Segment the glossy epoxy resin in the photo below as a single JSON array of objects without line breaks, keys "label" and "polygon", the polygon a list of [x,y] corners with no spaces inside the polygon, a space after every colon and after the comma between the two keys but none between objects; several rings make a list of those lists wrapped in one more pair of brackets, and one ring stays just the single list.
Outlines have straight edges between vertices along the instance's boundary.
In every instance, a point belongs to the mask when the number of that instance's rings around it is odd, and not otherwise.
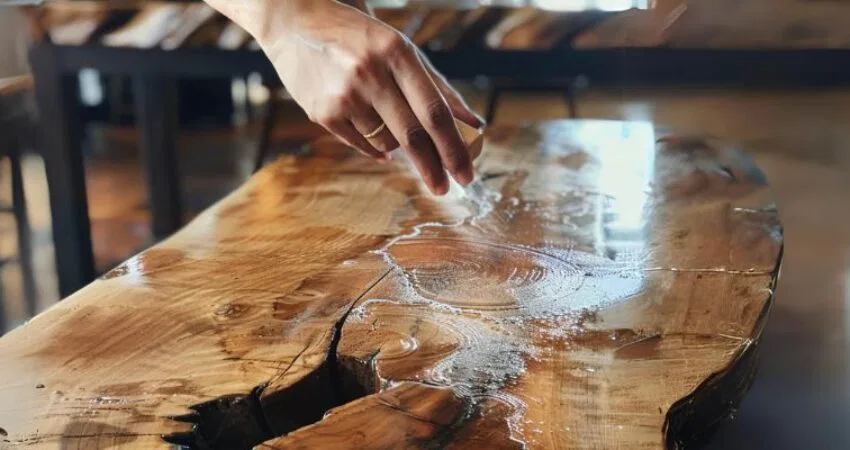
[{"label": "glossy epoxy resin", "polygon": [[247,448],[265,442],[266,448],[672,448],[696,441],[732,412],[753,378],[755,353],[775,284],[783,241],[776,210],[764,177],[746,156],[718,142],[662,134],[647,123],[580,121],[490,129],[477,167],[481,185],[469,195],[430,196],[403,160],[379,167],[326,139],[316,143],[312,155],[283,158],[168,240],[140,255],[0,340],[0,421],[2,445],[14,448],[167,448],[170,442],[217,448]]}]

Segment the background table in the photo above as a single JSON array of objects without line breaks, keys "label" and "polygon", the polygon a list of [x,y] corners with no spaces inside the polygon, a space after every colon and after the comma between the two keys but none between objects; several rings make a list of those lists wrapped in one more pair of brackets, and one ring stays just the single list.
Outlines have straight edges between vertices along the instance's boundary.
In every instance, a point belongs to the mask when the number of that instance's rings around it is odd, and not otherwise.
[{"label": "background table", "polygon": [[[42,114],[43,153],[48,176],[53,218],[55,247],[61,294],[66,296],[95,278],[85,191],[85,175],[80,147],[73,76],[82,68],[95,68],[102,73],[129,76],[133,79],[137,116],[148,183],[154,237],[158,239],[172,234],[182,222],[173,84],[179,78],[227,77],[255,72],[274,78],[273,68],[245,35],[233,42],[222,37],[237,32],[218,16],[205,14],[203,5],[152,4],[141,8],[133,1],[106,8],[86,2],[74,16],[77,29],[47,13],[36,21],[43,25],[45,40],[32,47],[31,56]],[[451,78],[470,80],[482,76],[526,87],[552,88],[554,81],[584,76],[594,83],[624,86],[637,84],[818,85],[845,83],[850,79],[850,50],[842,48],[749,48],[743,46],[716,48],[667,48],[673,40],[639,41],[649,47],[609,47],[610,39],[601,39],[613,25],[622,26],[647,11],[634,10],[623,14],[595,11],[550,11],[534,8],[481,7],[470,1],[459,8],[416,3],[405,4],[403,8],[378,10],[380,16],[401,29],[424,48],[437,67]],[[495,35],[500,37],[493,43],[494,30],[508,21],[517,25]],[[90,29],[78,26],[87,20],[93,21]],[[66,8],[67,4],[59,3],[52,8]]]}]

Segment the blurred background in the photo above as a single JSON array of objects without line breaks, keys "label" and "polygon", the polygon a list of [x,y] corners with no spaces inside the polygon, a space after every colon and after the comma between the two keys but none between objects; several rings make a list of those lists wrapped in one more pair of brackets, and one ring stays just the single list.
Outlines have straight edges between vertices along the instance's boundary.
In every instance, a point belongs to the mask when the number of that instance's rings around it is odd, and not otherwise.
[{"label": "blurred background", "polygon": [[[752,153],[772,183],[785,229],[785,258],[774,309],[765,331],[760,376],[734,422],[722,429],[708,447],[720,449],[850,449],[850,430],[846,425],[850,403],[850,251],[850,26],[850,2],[839,0],[577,0],[416,2],[397,0],[373,2],[377,15],[408,35],[493,124],[565,118],[648,121],[679,133],[722,138]],[[273,71],[249,35],[199,2],[52,1],[37,7],[0,7],[0,334],[20,324],[120,262],[162,238],[242,183],[262,162],[278,154],[299,151],[322,130],[309,123],[276,80]]]}]

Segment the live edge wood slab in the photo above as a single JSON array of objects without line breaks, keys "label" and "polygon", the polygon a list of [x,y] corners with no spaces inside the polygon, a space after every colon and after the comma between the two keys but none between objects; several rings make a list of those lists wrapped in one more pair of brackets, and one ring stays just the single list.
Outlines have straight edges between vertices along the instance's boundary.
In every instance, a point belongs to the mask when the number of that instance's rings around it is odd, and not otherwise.
[{"label": "live edge wood slab", "polygon": [[779,269],[783,235],[764,175],[744,154],[712,140],[662,135],[647,123],[579,121],[490,129],[478,164],[479,186],[441,198],[430,197],[402,157],[387,165],[374,164],[328,139],[317,141],[312,154],[279,159],[168,240],[135,257],[0,340],[0,445],[5,448],[167,448],[173,444],[212,449],[369,448],[519,448],[634,449],[683,448],[704,438],[734,411],[753,379],[758,346]]}]

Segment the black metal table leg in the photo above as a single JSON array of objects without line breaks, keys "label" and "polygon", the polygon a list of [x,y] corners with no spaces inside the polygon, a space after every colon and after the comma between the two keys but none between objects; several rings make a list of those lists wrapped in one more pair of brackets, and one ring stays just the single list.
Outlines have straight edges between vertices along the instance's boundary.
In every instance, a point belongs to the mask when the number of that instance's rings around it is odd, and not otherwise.
[{"label": "black metal table leg", "polygon": [[495,118],[496,112],[503,93],[503,89],[499,86],[494,84],[489,90],[487,96],[487,102],[485,119],[488,124],[492,124]]},{"label": "black metal table leg", "polygon": [[269,99],[267,110],[263,119],[258,141],[253,170],[256,172],[262,168],[264,162],[268,156],[272,143],[272,135],[274,131],[274,126],[277,120],[281,106],[278,91],[273,91]]},{"label": "black metal table leg", "polygon": [[12,205],[17,229],[18,251],[18,261],[22,277],[24,298],[26,305],[27,317],[34,317],[37,312],[37,294],[33,270],[30,223],[29,223],[24,188],[22,166],[22,148],[19,147],[9,154],[11,170],[12,190]]},{"label": "black metal table leg", "polygon": [[69,295],[93,280],[95,276],[95,271],[86,193],[84,164],[81,146],[81,128],[73,122],[78,118],[76,95],[76,79],[62,75],[57,65],[58,59],[51,44],[34,47],[30,55],[31,64],[36,85],[36,99],[39,106],[41,150],[48,182],[56,263],[59,280],[59,292],[62,297]]},{"label": "black metal table leg", "polygon": [[2,279],[0,279],[0,337],[4,334],[9,326],[7,323],[8,319],[5,310],[5,301],[4,290],[2,284]]},{"label": "black metal table leg", "polygon": [[563,97],[568,109],[569,118],[574,119],[579,118],[578,106],[576,96],[577,95],[575,86],[567,86],[562,93]]},{"label": "black metal table leg", "polygon": [[133,84],[136,108],[136,115],[141,137],[141,147],[142,157],[145,168],[152,219],[152,232],[156,239],[164,238],[176,231],[182,225],[182,208],[177,146],[176,87],[174,81],[161,77],[138,76],[133,79]]}]

